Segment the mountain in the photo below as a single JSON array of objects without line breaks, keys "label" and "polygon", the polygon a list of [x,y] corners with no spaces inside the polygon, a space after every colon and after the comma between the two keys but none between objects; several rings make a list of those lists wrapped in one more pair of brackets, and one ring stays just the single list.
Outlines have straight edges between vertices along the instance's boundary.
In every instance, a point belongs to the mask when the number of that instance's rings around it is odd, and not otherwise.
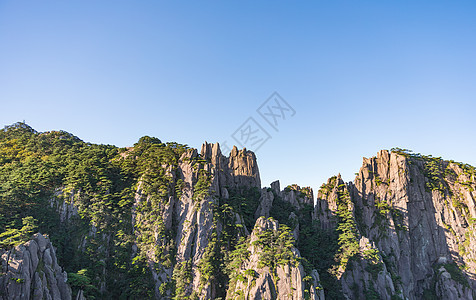
[{"label": "mountain", "polygon": [[205,143],[199,151],[176,143],[164,143],[156,138],[144,136],[133,147],[121,148],[87,143],[65,131],[37,132],[23,122],[0,129],[0,299],[350,299],[475,299],[476,237],[473,230],[476,223],[476,169],[469,165],[414,153],[404,149],[381,150],[373,158],[364,158],[363,165],[353,182],[345,183],[339,175],[331,177],[318,191],[315,201],[312,188],[291,185],[281,189],[279,180],[262,189],[256,156],[250,151],[234,147],[228,157],[223,155],[218,144]]},{"label": "mountain", "polygon": [[0,283],[2,295],[0,297],[7,299],[71,299],[72,295],[70,286],[66,283],[67,279],[67,275],[58,264],[54,248],[48,238],[40,234],[35,234],[32,239],[23,245],[18,246],[8,251],[4,251],[0,250],[3,274],[0,279]]}]

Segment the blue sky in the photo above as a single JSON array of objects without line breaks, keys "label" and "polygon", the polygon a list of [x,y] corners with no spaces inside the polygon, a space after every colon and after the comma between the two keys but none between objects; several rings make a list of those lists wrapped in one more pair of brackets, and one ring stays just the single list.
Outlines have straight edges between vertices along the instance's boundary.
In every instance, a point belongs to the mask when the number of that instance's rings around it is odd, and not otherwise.
[{"label": "blue sky", "polygon": [[[293,183],[317,188],[329,177],[340,172],[347,181],[352,181],[362,162],[362,157],[374,156],[378,150],[399,147],[476,165],[475,117],[476,101],[476,3],[471,1],[220,1],[0,1],[0,126],[24,120],[39,131],[64,129],[89,142],[129,146],[145,135],[155,136],[164,141],[176,141],[197,148],[205,141],[235,143],[231,135],[251,116],[271,137],[257,151],[263,186],[279,178],[282,186]],[[295,111],[295,115],[280,121],[276,132],[256,111],[276,90]]]}]

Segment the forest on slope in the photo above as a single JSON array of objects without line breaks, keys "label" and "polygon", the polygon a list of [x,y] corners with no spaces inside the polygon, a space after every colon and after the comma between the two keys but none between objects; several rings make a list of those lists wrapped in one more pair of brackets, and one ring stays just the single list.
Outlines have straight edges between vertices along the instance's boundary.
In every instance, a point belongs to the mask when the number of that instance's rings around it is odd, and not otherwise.
[{"label": "forest on slope", "polygon": [[[81,292],[88,299],[220,299],[252,299],[256,297],[286,299],[423,299],[473,299],[475,286],[476,249],[474,245],[476,169],[469,165],[418,154],[399,148],[379,152],[377,157],[366,159],[354,182],[345,184],[339,176],[333,176],[319,189],[315,203],[312,189],[292,185],[281,190],[278,182],[262,189],[256,159],[252,151],[233,149],[229,157],[222,156],[218,145],[204,144],[200,152],[178,143],[165,143],[154,137],[143,137],[132,147],[125,148],[87,143],[65,131],[37,132],[25,123],[17,123],[0,130],[0,249],[8,251],[29,240],[36,231],[46,234],[54,246],[59,265],[65,269],[74,296]],[[8,291],[0,288],[0,296]]]}]

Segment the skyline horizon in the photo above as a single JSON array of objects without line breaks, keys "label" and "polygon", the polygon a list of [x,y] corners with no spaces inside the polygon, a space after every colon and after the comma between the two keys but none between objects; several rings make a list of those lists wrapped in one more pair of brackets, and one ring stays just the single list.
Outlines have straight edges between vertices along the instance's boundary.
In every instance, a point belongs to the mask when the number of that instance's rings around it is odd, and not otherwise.
[{"label": "skyline horizon", "polygon": [[[261,188],[269,188],[273,182],[279,181],[281,190],[288,186],[295,184],[302,188],[311,188],[313,192],[313,200],[315,201],[317,197],[317,193],[321,187],[327,183],[332,177],[340,176],[345,183],[354,183],[355,178],[350,179],[339,172],[335,174],[329,174],[326,180],[321,183],[316,183],[313,185],[303,185],[298,182],[290,181],[283,184],[283,180],[279,178],[273,180],[269,175],[265,176],[267,184],[263,184],[263,170],[259,162],[260,155],[252,150],[238,147],[236,144],[231,147],[235,147],[239,150],[245,149],[254,153],[256,158],[257,163],[260,176]],[[379,149],[372,155],[361,157],[362,165],[351,175],[357,176],[358,172],[363,166],[365,159],[376,157],[380,151],[387,151],[391,153],[395,150],[406,151],[414,155],[421,155],[436,158],[440,158],[445,161],[451,161],[456,163],[467,164],[474,167],[476,166],[468,162],[455,160],[448,157],[435,156],[430,153],[421,153],[412,149],[396,147],[385,149]],[[19,124],[24,124],[39,134],[54,131],[61,131],[66,132],[87,143],[113,146],[119,148],[132,148],[135,144],[120,146],[113,144],[93,143],[85,140],[72,132],[66,131],[61,129],[57,130],[50,130],[38,131],[24,120],[7,125],[4,125],[2,129]],[[230,157],[230,153],[223,153],[221,147],[220,142],[211,142],[205,141],[199,146],[194,147],[187,144],[178,143],[186,146],[190,149],[196,149],[199,154],[201,149],[205,143],[212,144],[218,144],[221,154],[228,158]],[[165,141],[156,136],[150,136],[148,137],[158,138],[163,143],[173,143],[177,141]],[[326,177],[323,173],[322,176]],[[138,139],[136,143],[140,140]]]},{"label": "skyline horizon", "polygon": [[71,132],[87,142],[129,146],[146,134],[167,141],[173,141],[199,148],[204,141],[243,145],[257,153],[264,185],[278,178],[284,184],[296,183],[316,189],[331,176],[339,173],[349,182],[361,166],[362,158],[375,155],[378,150],[399,147],[476,165],[476,148],[474,114],[476,107],[476,41],[474,37],[476,2],[464,1],[454,3],[438,0],[388,2],[368,1],[302,2],[292,5],[284,1],[270,2],[243,1],[234,3],[212,1],[179,3],[147,0],[135,4],[122,1],[41,2],[27,1],[0,1],[0,120],[7,125],[23,119],[38,131],[57,129]]}]

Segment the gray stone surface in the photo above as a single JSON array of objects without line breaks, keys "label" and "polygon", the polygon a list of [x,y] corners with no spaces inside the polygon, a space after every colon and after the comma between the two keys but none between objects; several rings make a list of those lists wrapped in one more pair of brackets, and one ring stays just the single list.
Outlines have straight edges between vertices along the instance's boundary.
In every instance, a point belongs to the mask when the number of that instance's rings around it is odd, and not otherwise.
[{"label": "gray stone surface", "polygon": [[[257,219],[254,229],[251,234],[248,249],[250,252],[250,256],[247,260],[242,262],[239,273],[243,274],[248,270],[254,270],[256,277],[254,280],[249,279],[245,282],[238,280],[234,286],[230,287],[227,293],[227,299],[242,299],[239,294],[243,295],[244,299],[288,299],[293,300],[304,299],[304,292],[305,288],[303,279],[306,275],[300,262],[296,265],[292,264],[279,265],[276,269],[276,276],[273,276],[273,272],[268,266],[260,267],[258,263],[262,250],[259,245],[253,244],[258,239],[258,235],[264,231],[269,230],[277,232],[279,228],[279,222],[261,217]],[[314,270],[312,274],[314,280],[310,292],[311,299],[324,300],[324,294],[315,288],[320,286],[318,273]],[[299,252],[295,247],[292,250],[296,258],[300,258]]]},{"label": "gray stone surface", "polygon": [[[365,260],[353,264],[352,271],[346,272],[341,279],[346,295],[352,297],[351,291],[344,288],[363,282],[367,289],[371,281],[382,299],[389,299],[394,294],[399,294],[408,299],[420,299],[425,295],[433,295],[440,299],[473,299],[473,292],[476,287],[472,272],[476,266],[475,260],[476,255],[475,236],[470,226],[467,225],[471,219],[476,217],[475,206],[476,194],[473,189],[460,183],[469,181],[474,188],[475,180],[469,176],[455,163],[444,163],[445,173],[455,172],[455,178],[445,177],[446,192],[430,191],[425,187],[429,180],[424,172],[425,167],[422,161],[407,158],[402,155],[384,150],[379,152],[376,157],[366,158],[354,182],[346,185],[354,205],[354,214],[358,211],[362,218],[359,228],[362,236],[387,257],[383,270],[374,281],[365,268]],[[470,287],[464,287],[449,276],[447,272],[438,272],[439,265],[453,262],[466,265],[468,272],[462,271],[467,277]],[[383,213],[378,211],[378,203],[384,203],[391,209]],[[330,199],[326,199],[328,206],[332,212],[335,206]],[[461,245],[467,239],[467,245],[462,253]],[[400,279],[392,283],[391,273]],[[460,209],[456,208],[454,203],[460,203]],[[324,217],[325,223],[330,221]],[[380,220],[375,219],[380,215]]]},{"label": "gray stone surface", "polygon": [[70,300],[72,296],[71,289],[67,283],[67,275],[57,263],[56,257],[53,246],[47,237],[38,233],[33,236],[33,239],[8,251],[1,251],[1,267],[2,265],[0,280],[0,300],[21,299],[37,299]]},{"label": "gray stone surface", "polygon": [[[474,229],[476,217],[476,179],[456,163],[445,163],[444,168],[456,178],[445,178],[447,192],[427,191],[428,180],[422,163],[388,151],[379,151],[376,157],[364,158],[363,165],[353,182],[345,183],[339,175],[331,179],[318,191],[315,204],[312,190],[293,185],[281,190],[279,181],[272,182],[271,187],[262,189],[256,157],[252,151],[233,149],[228,157],[223,155],[218,144],[205,143],[199,152],[194,149],[187,150],[178,161],[177,172],[169,172],[174,181],[180,179],[184,182],[180,197],[170,196],[155,213],[161,217],[166,230],[173,230],[177,264],[187,261],[191,264],[191,282],[187,288],[188,295],[195,291],[199,299],[213,299],[217,294],[217,287],[201,282],[199,266],[214,233],[221,235],[223,224],[213,221],[213,207],[219,201],[227,201],[235,190],[253,188],[260,190],[259,204],[255,213],[256,223],[254,228],[246,228],[243,216],[235,214],[233,223],[240,224],[237,237],[250,237],[248,246],[251,256],[240,267],[241,272],[252,269],[258,274],[254,281],[239,281],[227,291],[227,298],[233,299],[238,291],[242,291],[245,299],[304,299],[305,284],[302,279],[310,275],[309,298],[323,300],[324,294],[317,270],[305,275],[302,264],[278,266],[275,272],[266,267],[258,267],[260,248],[253,244],[261,230],[279,230],[279,223],[268,218],[276,201],[285,201],[297,210],[313,205],[312,220],[323,230],[335,230],[338,220],[336,216],[339,195],[346,191],[351,199],[346,208],[353,213],[356,221],[359,247],[357,257],[349,262],[348,268],[337,269],[337,276],[346,299],[364,299],[369,289],[374,289],[382,300],[398,296],[409,300],[420,299],[429,295],[437,299],[474,299],[476,264],[476,238]],[[1,299],[71,299],[71,290],[66,282],[66,275],[58,265],[54,249],[48,239],[37,234],[34,239],[10,251],[0,251],[2,273],[7,274],[0,277],[0,295]],[[160,296],[159,285],[171,281],[173,270],[170,266],[161,266],[152,247],[146,250],[153,274],[157,299],[167,299],[170,295]],[[52,199],[51,205],[56,207],[63,222],[78,214],[73,199],[81,192],[76,190],[64,204]],[[201,168],[210,173],[211,185],[207,195],[199,199],[194,198]],[[363,258],[368,250],[378,251],[377,260],[382,268],[372,272],[370,262]],[[289,212],[288,221],[297,225],[291,228],[295,239],[300,240],[298,213]],[[450,272],[446,264],[465,266],[461,273],[467,284]],[[152,200],[142,194],[140,182],[136,192],[135,204]],[[133,223],[151,220],[133,209]],[[162,242],[156,233],[154,242],[158,245]],[[97,230],[93,227],[88,234],[95,235]],[[295,256],[300,257],[298,249],[293,249]],[[23,279],[20,284],[9,278]],[[81,291],[76,299],[85,299]]]}]

